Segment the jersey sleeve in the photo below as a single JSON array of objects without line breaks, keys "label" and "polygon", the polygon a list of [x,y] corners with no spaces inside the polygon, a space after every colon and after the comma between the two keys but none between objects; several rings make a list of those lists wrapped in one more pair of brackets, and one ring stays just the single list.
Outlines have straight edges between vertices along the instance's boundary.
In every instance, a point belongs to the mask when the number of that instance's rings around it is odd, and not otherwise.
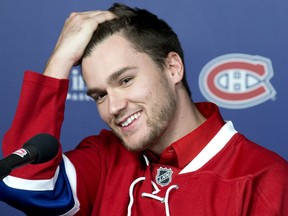
[{"label": "jersey sleeve", "polygon": [[[252,210],[253,215],[266,215],[261,212],[262,209],[269,209],[272,216],[273,215],[288,215],[288,205],[287,207],[288,199],[288,165],[286,160],[285,162],[283,158],[283,162],[279,161],[278,163],[272,164],[264,170],[257,176],[258,184],[257,191],[257,195],[254,201],[256,204]],[[261,203],[261,205],[256,205],[259,203]],[[262,204],[263,207],[261,208]]]},{"label": "jersey sleeve", "polygon": [[[1,200],[23,211],[29,215],[73,215],[79,210],[79,203],[76,197],[76,173],[75,168],[68,158],[62,155],[61,145],[56,157],[50,161],[42,164],[24,166],[14,170],[0,182],[0,200]],[[32,137],[40,133],[48,133],[54,136],[59,140],[61,128],[64,117],[65,102],[67,94],[69,81],[65,79],[61,80],[45,76],[31,71],[25,72],[23,84],[15,116],[10,128],[4,136],[2,148],[4,157],[22,147],[24,143]]]},{"label": "jersey sleeve", "polygon": [[[28,71],[25,74],[19,101],[15,115],[11,126],[4,136],[2,146],[4,158],[16,150],[22,147],[24,143],[34,136],[40,133],[47,133],[53,135],[59,140],[60,132],[64,116],[64,109],[68,86],[68,80],[60,80],[44,76],[40,74]],[[22,178],[30,177],[28,178],[41,179],[53,176],[56,169],[61,159],[61,148],[60,148],[57,156],[51,161],[42,165],[33,166],[33,170],[27,167],[14,170],[10,175]]]}]

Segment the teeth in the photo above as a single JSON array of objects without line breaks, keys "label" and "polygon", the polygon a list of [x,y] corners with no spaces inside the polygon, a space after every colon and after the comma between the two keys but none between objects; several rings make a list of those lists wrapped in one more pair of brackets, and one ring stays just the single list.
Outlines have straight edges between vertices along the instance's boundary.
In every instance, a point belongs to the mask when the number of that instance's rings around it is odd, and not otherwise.
[{"label": "teeth", "polygon": [[129,125],[135,120],[140,117],[141,114],[139,113],[141,112],[137,113],[129,117],[125,122],[121,123],[121,126],[124,127],[125,127]]}]

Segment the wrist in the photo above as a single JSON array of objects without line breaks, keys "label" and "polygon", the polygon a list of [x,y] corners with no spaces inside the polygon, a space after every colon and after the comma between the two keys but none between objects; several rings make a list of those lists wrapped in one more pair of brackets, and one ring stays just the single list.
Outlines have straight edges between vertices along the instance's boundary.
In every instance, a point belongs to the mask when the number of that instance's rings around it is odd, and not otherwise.
[{"label": "wrist", "polygon": [[73,66],[73,61],[69,61],[69,60],[62,57],[52,56],[48,61],[45,68],[43,75],[60,79],[68,79],[71,69]]}]

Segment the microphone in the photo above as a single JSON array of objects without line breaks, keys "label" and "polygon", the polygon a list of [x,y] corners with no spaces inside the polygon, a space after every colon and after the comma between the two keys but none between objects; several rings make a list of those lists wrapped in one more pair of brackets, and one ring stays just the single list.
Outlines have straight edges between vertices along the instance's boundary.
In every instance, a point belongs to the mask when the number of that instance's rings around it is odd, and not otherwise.
[{"label": "microphone", "polygon": [[10,155],[1,160],[0,161],[0,180],[6,177],[13,169],[29,164],[39,164],[47,162],[53,159],[57,154],[59,147],[57,139],[53,136],[45,133],[41,133],[33,137],[24,144],[23,147],[17,150]]}]

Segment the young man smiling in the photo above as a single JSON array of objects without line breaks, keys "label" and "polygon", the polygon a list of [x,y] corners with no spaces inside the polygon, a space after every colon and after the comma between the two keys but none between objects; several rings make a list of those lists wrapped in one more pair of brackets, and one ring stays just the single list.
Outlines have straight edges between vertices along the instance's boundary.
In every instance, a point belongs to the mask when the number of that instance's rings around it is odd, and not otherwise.
[{"label": "young man smiling", "polygon": [[16,115],[11,128],[6,134],[3,144],[4,154],[7,155],[20,147],[18,143],[23,143],[35,134],[42,132],[51,133],[59,139],[68,84],[68,77],[72,66],[81,63],[83,76],[88,88],[88,94],[95,100],[100,116],[109,126],[113,132],[104,130],[98,135],[85,138],[76,149],[62,155],[61,150],[54,159],[44,164],[17,169],[1,183],[1,199],[31,215],[209,215],[287,215],[288,166],[286,161],[277,155],[255,144],[236,131],[231,122],[224,122],[216,105],[209,103],[192,103],[190,91],[186,81],[182,50],[176,35],[166,23],[147,11],[116,4],[108,11],[94,11],[72,14],[67,20],[54,50],[48,62],[43,75],[32,72],[25,73],[23,88]]},{"label": "young man smiling", "polygon": [[162,70],[145,52],[137,52],[131,43],[126,39],[122,32],[111,35],[98,45],[94,47],[92,53],[82,61],[83,76],[88,88],[88,94],[96,101],[99,113],[101,117],[110,127],[128,149],[140,151],[147,149],[151,150],[155,153],[160,154],[169,145],[191,131],[205,121],[204,117],[200,114],[191,101],[187,92],[181,82],[184,72],[182,60],[176,52],[169,52],[165,64]]}]

